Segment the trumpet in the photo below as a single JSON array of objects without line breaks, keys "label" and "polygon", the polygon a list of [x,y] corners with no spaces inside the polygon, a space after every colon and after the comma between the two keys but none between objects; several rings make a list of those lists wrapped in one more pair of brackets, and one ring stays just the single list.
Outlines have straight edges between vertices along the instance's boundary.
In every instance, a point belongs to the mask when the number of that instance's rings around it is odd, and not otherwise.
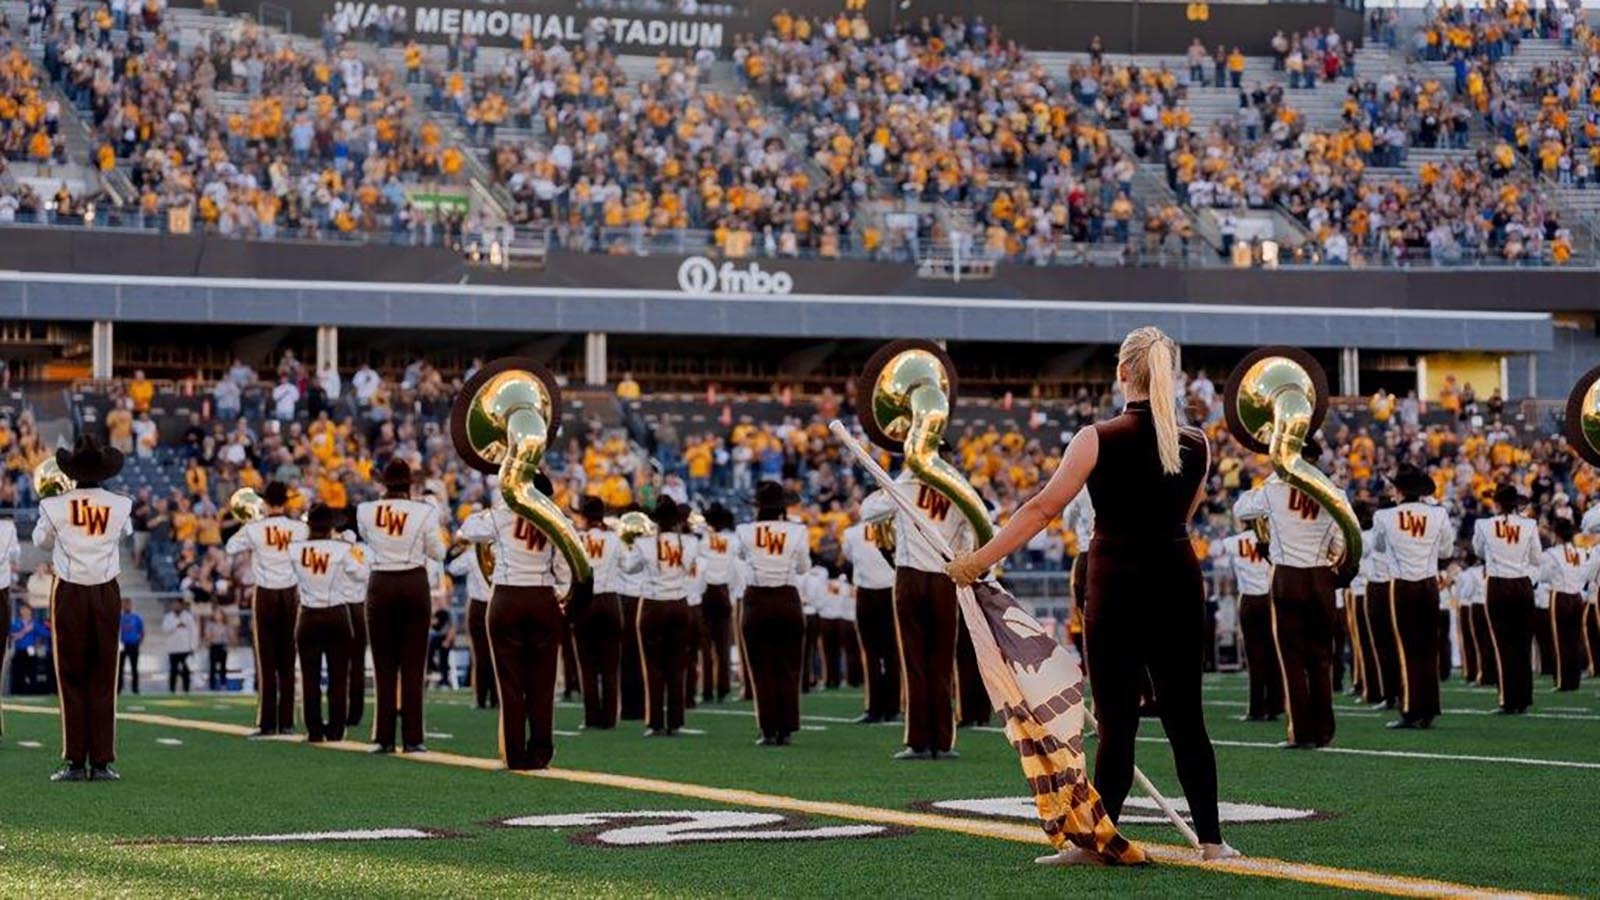
[{"label": "trumpet", "polygon": [[575,583],[592,579],[592,569],[574,525],[552,499],[539,491],[534,482],[547,446],[559,429],[561,394],[553,374],[530,359],[506,357],[484,366],[466,383],[451,409],[451,436],[457,452],[470,466],[486,473],[498,473],[501,495],[510,509],[537,527],[565,557]]},{"label": "trumpet", "polygon": [[253,488],[245,487],[237,490],[230,496],[227,507],[228,514],[233,520],[242,524],[258,520],[264,517],[266,513],[266,502]]},{"label": "trumpet", "polygon": [[938,455],[949,423],[950,408],[957,393],[953,363],[943,349],[930,340],[901,340],[885,345],[871,358],[861,380],[860,396],[868,398],[866,414],[861,417],[862,428],[873,442],[884,449],[904,455],[906,465],[919,481],[948,498],[967,517],[981,546],[993,536],[993,526],[984,503],[965,476]]},{"label": "trumpet", "polygon": [[32,474],[32,484],[35,495],[41,499],[67,492],[76,488],[76,483],[63,472],[54,456],[49,456],[36,466]]},{"label": "trumpet", "polygon": [[1600,466],[1600,365],[1583,374],[1568,397],[1565,419],[1565,436],[1578,456],[1593,465]]},{"label": "trumpet", "polygon": [[1343,534],[1345,549],[1337,568],[1346,579],[1354,576],[1362,557],[1362,536],[1360,525],[1345,493],[1301,454],[1306,442],[1321,425],[1327,409],[1329,393],[1325,372],[1311,355],[1297,348],[1277,346],[1260,349],[1246,356],[1232,372],[1224,392],[1224,412],[1230,432],[1244,447],[1267,455],[1278,478],[1316,500],[1334,519]]},{"label": "trumpet", "polygon": [[607,517],[603,520],[607,527],[616,532],[624,544],[630,545],[641,537],[656,535],[658,531],[656,524],[645,513],[638,511],[630,511],[615,517]]}]

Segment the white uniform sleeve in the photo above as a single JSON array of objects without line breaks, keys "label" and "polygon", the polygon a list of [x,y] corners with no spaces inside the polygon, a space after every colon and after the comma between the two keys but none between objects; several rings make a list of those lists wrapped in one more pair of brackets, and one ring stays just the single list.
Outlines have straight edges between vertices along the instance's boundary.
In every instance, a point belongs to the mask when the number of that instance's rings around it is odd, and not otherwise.
[{"label": "white uniform sleeve", "polygon": [[1560,575],[1559,566],[1552,553],[1544,553],[1539,557],[1537,569],[1537,580],[1544,583],[1553,583],[1558,580]]},{"label": "white uniform sleeve", "polygon": [[[346,553],[343,569],[348,576],[356,580],[363,580],[367,577],[369,570],[369,564],[366,559],[365,554],[357,552],[355,548],[350,548]],[[469,555],[463,553],[464,557]]]},{"label": "white uniform sleeve", "polygon": [[252,548],[249,532],[249,525],[241,527],[234,532],[224,546],[224,551],[230,555],[236,555]]},{"label": "white uniform sleeve", "polygon": [[564,598],[570,595],[573,579],[571,568],[564,554],[554,550],[552,570],[555,576],[555,592],[558,597]]},{"label": "white uniform sleeve", "polygon": [[1388,543],[1386,535],[1387,530],[1386,525],[1386,521],[1378,521],[1375,525],[1371,532],[1372,538],[1372,550],[1375,552],[1384,552],[1388,549],[1387,545]]},{"label": "white uniform sleeve", "polygon": [[472,552],[461,552],[447,563],[446,570],[449,574],[458,578],[469,574],[472,563]]},{"label": "white uniform sleeve", "polygon": [[1587,509],[1584,514],[1581,521],[1581,528],[1583,532],[1590,534],[1600,534],[1600,502],[1596,502]]},{"label": "white uniform sleeve", "polygon": [[1487,540],[1486,531],[1482,526],[1484,520],[1480,520],[1475,524],[1472,545],[1475,555],[1481,560],[1486,560]]},{"label": "white uniform sleeve", "polygon": [[880,489],[864,499],[860,509],[861,519],[868,519],[877,518],[897,511],[894,501],[888,494],[886,489]]},{"label": "white uniform sleeve", "polygon": [[797,541],[794,548],[795,560],[795,573],[802,575],[808,572],[810,568],[810,551],[807,536],[801,533],[801,540]]},{"label": "white uniform sleeve", "polygon": [[32,534],[32,541],[40,550],[49,550],[53,548],[56,534],[56,530],[52,520],[41,505],[39,516]]},{"label": "white uniform sleeve", "polygon": [[425,554],[427,558],[438,561],[444,558],[446,551],[446,546],[443,539],[437,511],[433,511],[425,525],[427,529],[424,536],[425,542]]},{"label": "white uniform sleeve", "polygon": [[1531,533],[1532,535],[1529,545],[1529,562],[1530,566],[1537,566],[1542,552],[1542,545],[1535,526]]},{"label": "white uniform sleeve", "polygon": [[[485,509],[472,514],[463,523],[457,534],[462,538],[473,543],[488,543],[494,541],[497,535],[497,529],[494,523],[492,510]],[[458,574],[451,568],[453,574]]]},{"label": "white uniform sleeve", "polygon": [[626,545],[626,550],[620,562],[620,568],[625,574],[636,575],[644,569],[644,558],[635,542]]},{"label": "white uniform sleeve", "polygon": [[1440,531],[1438,542],[1437,555],[1439,559],[1444,560],[1450,558],[1454,551],[1454,526],[1448,514],[1440,516],[1443,526]]}]

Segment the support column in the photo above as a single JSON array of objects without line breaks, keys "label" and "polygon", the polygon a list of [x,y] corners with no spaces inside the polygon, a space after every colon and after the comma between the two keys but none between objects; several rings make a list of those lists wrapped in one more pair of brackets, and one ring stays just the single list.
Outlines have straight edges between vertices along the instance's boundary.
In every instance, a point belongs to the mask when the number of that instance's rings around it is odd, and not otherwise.
[{"label": "support column", "polygon": [[1359,377],[1360,357],[1359,347],[1346,347],[1341,350],[1339,380],[1339,394],[1343,396],[1359,396],[1361,392]]},{"label": "support column", "polygon": [[[1537,378],[1538,361],[1538,354],[1530,352],[1527,356],[1527,397],[1536,399],[1539,395]],[[1507,366],[1508,359],[1502,356],[1502,381],[1503,397],[1509,398],[1510,394]]]},{"label": "support column", "polygon": [[337,372],[339,352],[339,334],[337,326],[319,326],[317,330],[316,355],[316,373],[320,374],[330,363]]},{"label": "support column", "polygon": [[603,332],[591,332],[586,335],[585,344],[585,381],[588,386],[604,387],[607,383],[608,368],[607,351],[607,334]]},{"label": "support column", "polygon": [[112,321],[95,321],[92,326],[91,341],[92,360],[91,365],[91,378],[98,380],[107,380],[113,377],[114,328]]}]

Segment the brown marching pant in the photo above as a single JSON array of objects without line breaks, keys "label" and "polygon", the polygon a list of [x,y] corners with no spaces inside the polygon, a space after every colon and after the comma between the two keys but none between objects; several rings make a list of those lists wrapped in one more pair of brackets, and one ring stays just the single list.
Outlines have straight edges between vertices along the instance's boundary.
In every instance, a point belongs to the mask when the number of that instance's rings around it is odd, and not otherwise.
[{"label": "brown marching pant", "polygon": [[842,627],[846,620],[823,618],[820,623],[820,634],[822,650],[822,662],[823,684],[830,689],[837,689],[844,683],[846,672],[844,657],[844,636]]},{"label": "brown marching pant", "polygon": [[615,593],[596,594],[587,606],[573,613],[572,626],[580,668],[586,727],[608,729],[616,727],[619,714],[623,622],[620,599]]},{"label": "brown marching pant", "polygon": [[913,750],[945,752],[953,748],[955,740],[954,686],[959,614],[954,583],[945,575],[925,572],[901,566],[897,570],[893,601],[901,659],[906,705],[905,744]]},{"label": "brown marching pant", "polygon": [[1498,661],[1495,655],[1487,606],[1485,602],[1471,605],[1469,618],[1478,665],[1478,684],[1489,686],[1498,685]]},{"label": "brown marching pant", "polygon": [[702,685],[702,698],[707,701],[726,699],[731,690],[732,605],[728,586],[724,584],[707,584],[700,607],[704,640],[703,649],[704,659]]},{"label": "brown marching pant", "polygon": [[548,767],[554,755],[553,734],[554,692],[565,624],[560,606],[552,587],[495,585],[486,613],[486,623],[499,699],[499,748],[501,760],[511,769],[535,769]]},{"label": "brown marching pant", "polygon": [[1537,674],[1541,676],[1556,676],[1556,650],[1554,645],[1555,637],[1550,607],[1540,608],[1536,606],[1530,619],[1530,626],[1538,652],[1538,661]]},{"label": "brown marching pant", "polygon": [[1437,618],[1437,626],[1438,666],[1439,678],[1441,682],[1449,680],[1453,666],[1451,616],[1448,608],[1438,609]]},{"label": "brown marching pant", "polygon": [[366,659],[368,647],[368,636],[365,601],[349,605],[353,635],[348,656],[348,714],[346,722],[347,729],[359,725],[364,716],[366,688]]},{"label": "brown marching pant", "polygon": [[1551,599],[1550,616],[1556,660],[1555,689],[1559,691],[1577,691],[1581,684],[1583,668],[1586,662],[1582,632],[1583,602],[1578,594],[1557,593]]},{"label": "brown marching pant", "polygon": [[1458,637],[1462,659],[1461,668],[1463,680],[1469,684],[1478,682],[1480,677],[1480,661],[1476,641],[1473,633],[1472,606],[1458,604],[1456,617]]},{"label": "brown marching pant", "polygon": [[1259,719],[1279,716],[1283,710],[1283,679],[1272,638],[1271,607],[1270,597],[1265,594],[1241,595],[1239,602],[1238,621],[1244,642],[1249,688],[1248,718]]},{"label": "brown marching pant", "polygon": [[636,626],[644,677],[647,727],[653,731],[675,732],[683,726],[685,702],[684,658],[688,645],[687,635],[692,621],[687,601],[681,598],[667,600],[641,599]]},{"label": "brown marching pant", "polygon": [[255,658],[258,699],[257,728],[265,734],[294,728],[294,690],[296,621],[299,609],[297,588],[275,589],[256,586],[252,601],[252,638]]},{"label": "brown marching pant", "polygon": [[[301,608],[296,623],[295,636],[300,665],[302,690],[302,716],[310,741],[340,741],[344,737],[348,707],[348,660],[353,634],[349,607],[341,604],[325,608]],[[325,724],[322,709],[322,693],[321,684],[324,659],[327,665],[329,714]]]},{"label": "brown marching pant", "polygon": [[[1334,573],[1330,567],[1299,568],[1279,565],[1274,567],[1271,585],[1271,622],[1275,645],[1285,684],[1284,692],[1288,716],[1287,737],[1290,742],[1323,746],[1331,743],[1335,732],[1331,671],[1333,644],[1333,620],[1336,614]],[[1374,612],[1369,601],[1368,612]]]},{"label": "brown marching pant", "polygon": [[1395,638],[1395,629],[1389,602],[1390,582],[1369,582],[1367,589],[1367,600],[1364,610],[1370,641],[1366,650],[1373,657],[1377,680],[1378,696],[1373,702],[1383,701],[1391,705],[1397,704],[1401,693],[1401,677],[1399,661],[1399,651]]},{"label": "brown marching pant", "polygon": [[1341,693],[1344,688],[1345,666],[1345,650],[1349,640],[1348,619],[1344,612],[1336,606],[1334,621],[1334,644],[1332,662],[1333,689],[1336,694]]},{"label": "brown marching pant", "polygon": [[562,700],[570,700],[574,694],[581,694],[581,675],[575,638],[568,620],[563,616],[563,625],[561,649]]},{"label": "brown marching pant", "polygon": [[684,633],[685,642],[683,650],[682,671],[684,685],[685,707],[689,709],[696,708],[700,674],[701,656],[704,643],[703,618],[700,605],[688,605],[688,620]]},{"label": "brown marching pant", "polygon": [[958,722],[960,727],[985,727],[989,725],[993,714],[993,708],[979,669],[974,647],[964,619],[960,614],[958,604],[957,611],[958,639],[956,660],[957,668],[958,710]]},{"label": "brown marching pant", "polygon": [[1600,601],[1591,600],[1584,605],[1583,624],[1584,646],[1587,658],[1589,675],[1600,678]]},{"label": "brown marching pant", "polygon": [[620,596],[620,605],[623,625],[622,631],[620,698],[621,720],[641,720],[645,718],[644,680],[637,625],[641,600],[637,597]]},{"label": "brown marching pant", "polygon": [[798,732],[800,727],[799,709],[805,624],[802,605],[797,588],[790,586],[749,586],[743,599],[741,616],[742,664],[752,689],[759,729],[764,737],[777,738]]},{"label": "brown marching pant", "polygon": [[892,588],[875,589],[856,588],[857,628],[865,672],[865,712],[870,716],[882,719],[891,719],[899,715],[902,701],[900,683],[901,668],[895,630]]},{"label": "brown marching pant", "polygon": [[63,759],[75,767],[108,765],[115,760],[117,676],[121,610],[120,587],[115,580],[96,585],[82,585],[58,579],[54,583],[50,603],[50,622],[63,736]]},{"label": "brown marching pant", "polygon": [[421,745],[424,739],[423,703],[430,610],[430,593],[425,568],[418,567],[406,570],[373,572],[368,584],[366,611],[369,639],[374,662],[374,686],[375,716],[372,733],[373,743],[389,746],[395,744],[396,714],[401,718],[401,738],[404,745]]},{"label": "brown marching pant", "polygon": [[1531,706],[1533,681],[1531,654],[1532,635],[1530,627],[1534,609],[1533,585],[1530,579],[1489,577],[1487,581],[1487,612],[1499,679],[1499,706],[1509,711],[1520,712]]},{"label": "brown marching pant", "polygon": [[805,624],[803,642],[804,648],[802,670],[803,674],[802,691],[808,693],[819,682],[819,669],[821,661],[821,619],[817,613],[805,614]]},{"label": "brown marching pant", "polygon": [[1438,602],[1439,592],[1437,578],[1415,580],[1394,579],[1389,583],[1389,606],[1399,661],[1401,713],[1409,720],[1431,720],[1440,714]]},{"label": "brown marching pant", "polygon": [[1353,645],[1359,648],[1359,682],[1362,702],[1377,703],[1383,701],[1382,680],[1378,658],[1373,642],[1371,625],[1367,612],[1369,598],[1375,596],[1369,585],[1367,592],[1362,594],[1352,594],[1347,602],[1350,608],[1349,616],[1353,625]]},{"label": "brown marching pant", "polygon": [[499,705],[487,628],[487,602],[474,599],[468,602],[467,621],[470,652],[470,680],[474,690],[475,703],[478,709],[492,708]]}]

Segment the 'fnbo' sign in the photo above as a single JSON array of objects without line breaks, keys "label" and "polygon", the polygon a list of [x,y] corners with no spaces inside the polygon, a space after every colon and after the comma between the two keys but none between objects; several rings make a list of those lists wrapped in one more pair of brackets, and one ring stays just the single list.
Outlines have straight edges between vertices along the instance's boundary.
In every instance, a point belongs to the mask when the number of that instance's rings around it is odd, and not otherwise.
[{"label": "'fnbo' sign", "polygon": [[478,37],[486,42],[516,42],[529,32],[537,42],[581,43],[590,39],[625,50],[720,49],[724,42],[724,24],[716,21],[654,16],[584,16],[551,12],[521,12],[508,9],[476,6],[403,5],[342,0],[333,4],[334,20],[353,32],[373,27],[382,17],[403,17],[411,34],[421,40],[443,41],[454,35]]}]

